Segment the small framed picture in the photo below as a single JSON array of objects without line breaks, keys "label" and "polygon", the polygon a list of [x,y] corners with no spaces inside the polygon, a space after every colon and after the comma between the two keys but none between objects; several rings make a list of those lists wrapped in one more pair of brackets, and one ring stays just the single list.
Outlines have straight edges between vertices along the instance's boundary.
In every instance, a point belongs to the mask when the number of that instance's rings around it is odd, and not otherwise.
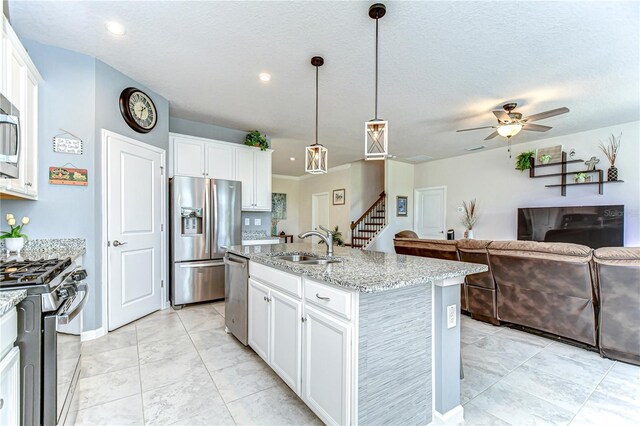
[{"label": "small framed picture", "polygon": [[407,216],[408,214],[408,197],[406,196],[397,196],[396,205],[396,216]]},{"label": "small framed picture", "polygon": [[345,189],[340,189],[336,190],[333,190],[333,205],[344,205],[345,203]]}]

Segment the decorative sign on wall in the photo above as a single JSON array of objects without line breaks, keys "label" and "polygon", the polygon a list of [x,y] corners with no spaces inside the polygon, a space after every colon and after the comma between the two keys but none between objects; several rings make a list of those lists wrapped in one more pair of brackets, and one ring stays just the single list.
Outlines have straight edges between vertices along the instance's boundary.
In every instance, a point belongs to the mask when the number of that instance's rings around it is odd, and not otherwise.
[{"label": "decorative sign on wall", "polygon": [[58,135],[54,136],[53,141],[53,148],[54,152],[63,153],[83,155],[83,143],[81,139],[69,132],[63,129],[59,129],[65,132]]},{"label": "decorative sign on wall", "polygon": [[62,167],[49,167],[49,183],[55,185],[63,185],[84,186],[88,186],[88,173],[87,169],[69,168],[65,167],[66,165]]}]

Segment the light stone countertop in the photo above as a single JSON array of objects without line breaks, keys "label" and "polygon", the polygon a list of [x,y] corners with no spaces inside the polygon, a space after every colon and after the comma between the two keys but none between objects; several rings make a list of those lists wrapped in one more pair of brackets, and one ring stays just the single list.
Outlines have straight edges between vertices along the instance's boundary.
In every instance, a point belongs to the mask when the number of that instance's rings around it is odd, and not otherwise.
[{"label": "light stone countertop", "polygon": [[279,244],[252,246],[232,246],[227,250],[231,253],[248,258],[253,261],[285,271],[366,293],[373,293],[416,285],[433,283],[435,281],[488,271],[488,266],[480,264],[449,261],[436,259],[339,247],[334,247],[334,257],[342,262],[325,265],[303,265],[278,259],[273,256],[284,254],[313,254],[326,259],[326,246],[317,244],[295,243],[293,244]]},{"label": "light stone countertop", "polygon": [[86,250],[86,243],[84,238],[66,238],[64,239],[40,239],[28,240],[19,254],[12,253],[8,255],[5,248],[4,241],[0,239],[0,262],[5,262],[13,260],[21,261],[28,260],[51,259],[61,259],[70,257],[73,261],[85,254]]},{"label": "light stone countertop", "polygon": [[26,290],[9,290],[5,291],[0,291],[0,316],[1,316],[8,312],[26,297],[27,293]]}]

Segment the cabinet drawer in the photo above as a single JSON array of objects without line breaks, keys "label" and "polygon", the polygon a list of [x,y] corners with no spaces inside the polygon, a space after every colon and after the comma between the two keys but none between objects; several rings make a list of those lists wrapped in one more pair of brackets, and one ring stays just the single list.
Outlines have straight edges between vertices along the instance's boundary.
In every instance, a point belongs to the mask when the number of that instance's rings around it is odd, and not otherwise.
[{"label": "cabinet drawer", "polygon": [[16,308],[14,308],[0,317],[0,359],[12,348],[15,341],[17,337],[17,312]]},{"label": "cabinet drawer", "polygon": [[352,293],[333,287],[329,285],[305,279],[304,285],[305,295],[305,300],[330,312],[336,314],[349,320],[351,319],[352,303]]},{"label": "cabinet drawer", "polygon": [[302,298],[302,290],[301,277],[294,275],[260,264],[251,261],[249,269],[251,278],[259,280],[277,289],[279,289],[298,298]]}]

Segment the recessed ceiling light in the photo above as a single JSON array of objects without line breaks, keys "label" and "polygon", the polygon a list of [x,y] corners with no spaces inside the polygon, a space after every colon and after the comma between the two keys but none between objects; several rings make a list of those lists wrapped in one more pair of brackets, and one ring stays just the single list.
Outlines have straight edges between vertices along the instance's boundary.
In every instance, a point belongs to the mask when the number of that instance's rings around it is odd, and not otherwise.
[{"label": "recessed ceiling light", "polygon": [[295,157],[290,157],[290,161],[295,161]]},{"label": "recessed ceiling light", "polygon": [[259,75],[259,79],[264,82],[267,82],[271,80],[271,75],[268,73],[260,73]]},{"label": "recessed ceiling light", "polygon": [[125,27],[121,24],[117,22],[113,21],[109,21],[111,22],[107,22],[106,27],[108,31],[115,35],[124,35],[126,32]]}]

